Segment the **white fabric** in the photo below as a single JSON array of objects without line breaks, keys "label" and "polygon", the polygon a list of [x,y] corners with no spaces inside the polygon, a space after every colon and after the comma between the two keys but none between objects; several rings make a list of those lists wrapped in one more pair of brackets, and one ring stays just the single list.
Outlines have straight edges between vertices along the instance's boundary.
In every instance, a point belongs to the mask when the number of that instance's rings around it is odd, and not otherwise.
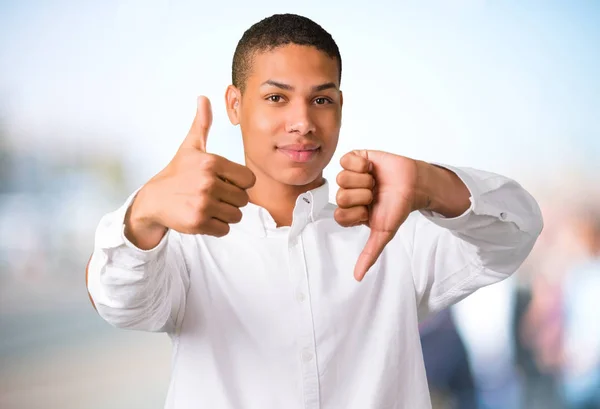
[{"label": "white fabric", "polygon": [[328,203],[328,183],[297,198],[291,227],[278,227],[265,209],[251,204],[243,208],[243,218],[224,238],[168,232],[159,245],[150,251],[139,250],[124,237],[124,215],[134,195],[118,210],[103,217],[97,230],[95,249],[89,269],[89,291],[101,316],[116,327],[168,332],[174,342],[171,381],[166,404],[167,409],[237,408],[268,409],[336,409],[431,408],[418,332],[418,318],[456,302],[477,289],[503,279],[515,271],[529,253],[543,225],[537,202],[515,182],[502,176],[472,169],[447,167],[461,178],[471,192],[471,208],[458,218],[448,219],[430,212],[413,212],[361,283],[354,281],[353,268],[370,232],[367,227],[342,228],[333,220],[334,205]]}]

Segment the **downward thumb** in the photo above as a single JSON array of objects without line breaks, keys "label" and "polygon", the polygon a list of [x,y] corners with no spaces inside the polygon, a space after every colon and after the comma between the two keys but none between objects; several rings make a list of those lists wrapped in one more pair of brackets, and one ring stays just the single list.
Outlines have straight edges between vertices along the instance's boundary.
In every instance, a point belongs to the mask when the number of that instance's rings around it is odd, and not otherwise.
[{"label": "downward thumb", "polygon": [[357,261],[354,272],[354,276],[357,281],[362,281],[367,272],[375,263],[381,254],[388,242],[393,238],[393,234],[390,232],[372,230],[366,244]]}]

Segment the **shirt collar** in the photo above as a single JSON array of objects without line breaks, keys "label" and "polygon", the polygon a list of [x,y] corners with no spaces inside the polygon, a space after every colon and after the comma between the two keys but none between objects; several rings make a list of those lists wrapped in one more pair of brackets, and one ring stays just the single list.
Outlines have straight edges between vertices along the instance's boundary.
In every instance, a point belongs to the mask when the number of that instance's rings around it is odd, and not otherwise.
[{"label": "shirt collar", "polygon": [[[297,197],[293,213],[293,223],[291,227],[293,231],[300,231],[309,223],[317,220],[321,212],[329,202],[329,182],[326,180],[321,186],[306,192]],[[276,232],[276,224],[274,220],[266,209],[253,203],[250,203],[241,209],[243,214],[242,220],[236,227],[249,233],[258,235],[260,237],[266,237],[271,233]]]}]

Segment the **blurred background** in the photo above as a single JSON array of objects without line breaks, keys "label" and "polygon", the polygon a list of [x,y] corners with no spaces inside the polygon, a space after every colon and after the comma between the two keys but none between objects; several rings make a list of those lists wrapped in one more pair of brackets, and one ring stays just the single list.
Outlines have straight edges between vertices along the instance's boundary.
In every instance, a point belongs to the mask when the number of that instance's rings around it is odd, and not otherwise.
[{"label": "blurred background", "polygon": [[0,409],[162,409],[169,379],[170,344],[167,336],[113,329],[96,315],[87,298],[83,271],[93,247],[94,229],[102,215],[117,208],[129,194],[166,165],[184,137],[194,116],[196,95],[205,94],[212,100],[215,116],[208,149],[242,163],[240,131],[229,124],[225,114],[223,99],[236,42],[250,25],[273,13],[290,12],[306,15],[324,26],[337,40],[343,59],[344,118],[339,149],[325,175],[334,184],[340,156],[354,148],[382,149],[424,160],[486,169],[513,177],[536,196],[544,211],[545,229],[530,258],[513,278],[481,290],[456,306],[424,322],[420,331],[435,408],[600,408],[600,3],[593,1],[464,0],[417,2],[303,2],[287,8],[277,1],[113,0],[0,1]]}]

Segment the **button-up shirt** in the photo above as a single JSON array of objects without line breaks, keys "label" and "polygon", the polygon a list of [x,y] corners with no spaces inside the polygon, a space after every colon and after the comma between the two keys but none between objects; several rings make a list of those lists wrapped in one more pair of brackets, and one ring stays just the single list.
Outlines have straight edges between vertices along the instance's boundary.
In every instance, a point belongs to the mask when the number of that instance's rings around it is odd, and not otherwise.
[{"label": "button-up shirt", "polygon": [[124,237],[124,216],[135,195],[131,196],[121,208],[103,217],[97,229],[94,252],[89,267],[89,291],[101,316],[116,327],[168,333],[173,341],[173,364],[166,409],[230,408],[267,409],[418,409],[431,407],[419,338],[418,323],[428,312],[441,310],[481,287],[500,281],[514,272],[525,259],[543,227],[539,206],[531,196],[515,182],[502,176],[472,169],[446,167],[458,175],[471,192],[471,207],[459,217],[449,218],[427,211],[412,212],[361,283],[354,280],[353,269],[371,231],[365,226],[342,228],[333,218],[335,206],[329,203],[328,183],[297,197],[291,226],[279,227],[265,209],[252,204],[244,206],[242,222],[232,225],[229,234],[221,238],[183,234],[170,230],[154,250],[141,251]]}]

